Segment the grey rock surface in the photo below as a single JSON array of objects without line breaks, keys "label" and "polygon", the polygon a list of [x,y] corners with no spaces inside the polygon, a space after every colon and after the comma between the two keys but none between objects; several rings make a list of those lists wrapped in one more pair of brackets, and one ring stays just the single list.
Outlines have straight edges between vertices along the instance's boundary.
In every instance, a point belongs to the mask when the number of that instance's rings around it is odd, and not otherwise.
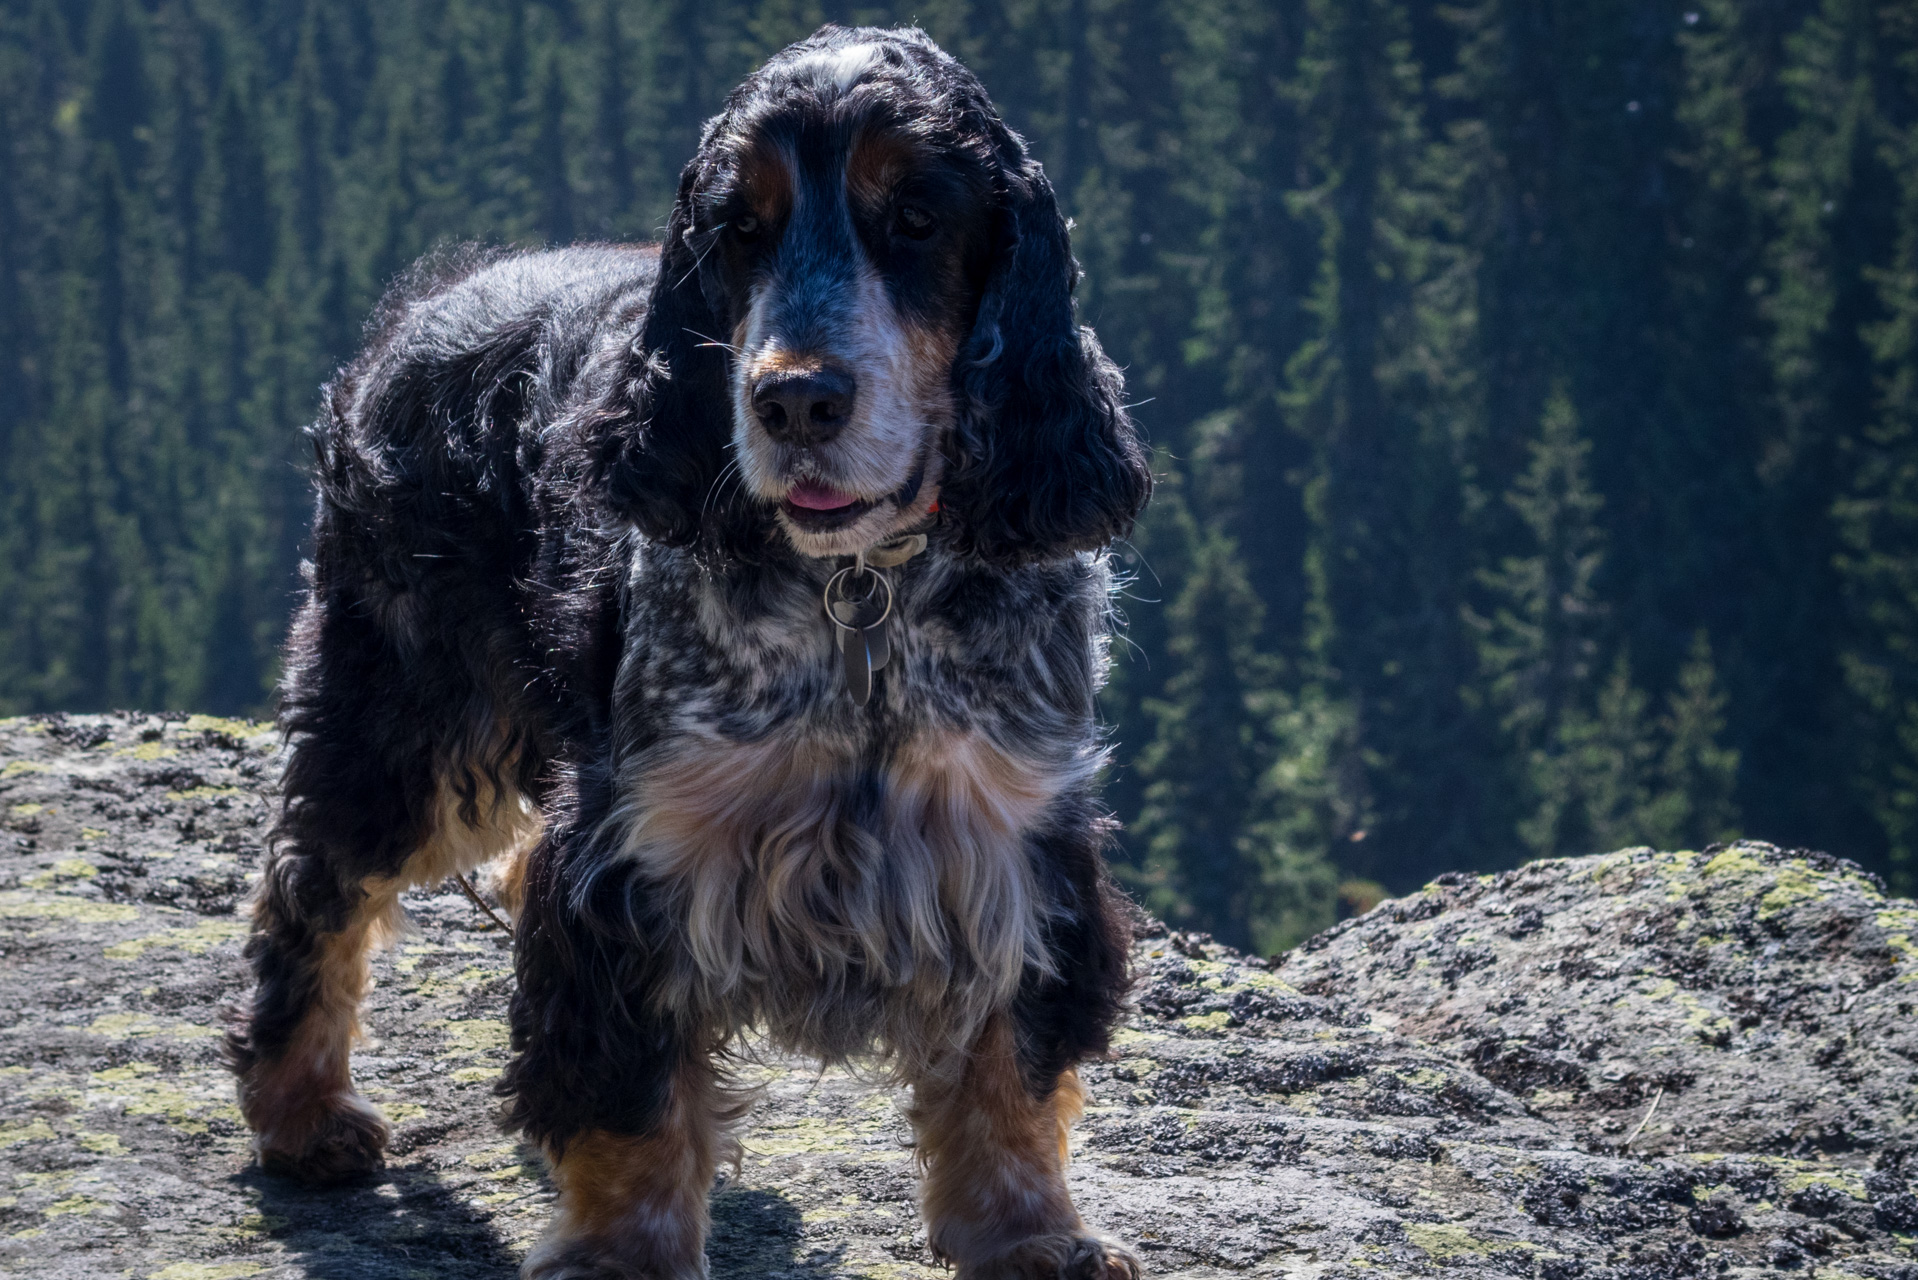
[{"label": "grey rock surface", "polygon": [[[1696,853],[1637,851],[1535,864],[1497,876],[1451,876],[1320,936],[1275,964],[1156,928],[1140,940],[1136,1005],[1111,1061],[1092,1064],[1071,1181],[1088,1220],[1135,1243],[1154,1277],[1534,1276],[1549,1280],[1778,1275],[1918,1280],[1918,1200],[1912,1195],[1918,911],[1837,859],[1746,844]],[[242,991],[243,894],[259,862],[277,766],[264,726],[202,717],[77,716],[0,722],[0,1273],[44,1277],[508,1280],[553,1198],[535,1155],[497,1130],[491,1085],[504,1055],[509,944],[454,891],[410,895],[414,932],[380,960],[355,1074],[396,1125],[387,1171],[355,1187],[307,1192],[253,1171],[217,1042],[223,1009]],[[894,1095],[852,1077],[774,1058],[743,1068],[763,1086],[742,1165],[714,1190],[713,1276],[914,1280],[936,1273],[916,1215],[908,1133]]]}]

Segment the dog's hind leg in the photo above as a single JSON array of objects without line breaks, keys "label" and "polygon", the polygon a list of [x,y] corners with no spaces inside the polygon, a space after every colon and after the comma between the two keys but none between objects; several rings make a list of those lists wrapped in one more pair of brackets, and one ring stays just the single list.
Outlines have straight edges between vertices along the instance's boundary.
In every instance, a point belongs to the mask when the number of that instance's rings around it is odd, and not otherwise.
[{"label": "dog's hind leg", "polygon": [[353,1089],[348,1063],[349,1049],[358,1032],[357,1011],[367,984],[369,950],[392,929],[397,894],[344,881],[324,864],[324,854],[296,853],[275,856],[256,901],[247,955],[258,983],[240,1026],[229,1035],[229,1048],[238,1077],[241,1114],[255,1133],[254,1152],[264,1170],[328,1184],[378,1167],[388,1135],[386,1120]]},{"label": "dog's hind leg", "polygon": [[[291,683],[293,737],[281,819],[253,906],[252,930],[245,951],[257,984],[228,1039],[243,1116],[255,1134],[255,1151],[262,1167],[313,1182],[339,1181],[378,1166],[387,1136],[386,1122],[353,1088],[348,1063],[373,949],[394,937],[402,921],[398,898],[405,889],[479,866],[528,837],[535,818],[511,783],[513,758],[501,749],[462,753],[442,724],[432,740],[424,708],[408,706],[374,662],[352,670],[350,645],[308,648],[313,658]],[[498,761],[491,770],[465,765],[477,755]]]},{"label": "dog's hind leg", "polygon": [[398,898],[407,887],[434,883],[489,861],[525,837],[527,820],[516,796],[499,799],[487,821],[471,824],[460,817],[458,799],[443,782],[419,847],[389,874],[356,874],[349,860],[329,856],[334,846],[295,840],[275,850],[254,903],[252,934],[245,950],[258,982],[242,1027],[229,1038],[244,1118],[256,1133],[255,1152],[263,1168],[321,1184],[346,1178],[378,1166],[388,1133],[384,1119],[353,1088],[347,1059],[358,1032],[357,1013],[368,984],[370,953],[396,936],[402,922]]}]

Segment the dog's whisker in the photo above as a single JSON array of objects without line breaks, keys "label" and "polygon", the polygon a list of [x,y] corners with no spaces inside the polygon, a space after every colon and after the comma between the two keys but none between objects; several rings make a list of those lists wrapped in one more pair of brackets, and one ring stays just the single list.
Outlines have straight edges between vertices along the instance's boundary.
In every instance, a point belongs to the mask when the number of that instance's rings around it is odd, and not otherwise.
[{"label": "dog's whisker", "polygon": [[729,478],[743,478],[743,468],[736,456],[723,467],[709,487],[701,511],[702,518],[711,512],[718,502],[723,499],[722,488]]},{"label": "dog's whisker", "polygon": [[725,350],[737,356],[741,354],[741,348],[734,344],[728,343],[689,327],[683,331],[703,340],[698,346],[705,347],[714,347]]},{"label": "dog's whisker", "polygon": [[713,248],[717,245],[720,236],[716,233],[709,235],[707,244],[686,272],[673,286],[675,293],[689,279],[696,275]]}]

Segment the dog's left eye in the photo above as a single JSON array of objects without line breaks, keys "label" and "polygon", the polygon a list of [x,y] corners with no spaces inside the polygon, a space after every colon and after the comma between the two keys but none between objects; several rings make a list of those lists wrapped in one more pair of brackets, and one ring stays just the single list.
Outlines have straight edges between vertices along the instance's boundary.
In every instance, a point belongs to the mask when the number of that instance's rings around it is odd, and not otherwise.
[{"label": "dog's left eye", "polygon": [[928,238],[936,228],[936,221],[928,211],[918,205],[906,204],[899,207],[897,216],[898,230],[909,238],[920,240]]}]

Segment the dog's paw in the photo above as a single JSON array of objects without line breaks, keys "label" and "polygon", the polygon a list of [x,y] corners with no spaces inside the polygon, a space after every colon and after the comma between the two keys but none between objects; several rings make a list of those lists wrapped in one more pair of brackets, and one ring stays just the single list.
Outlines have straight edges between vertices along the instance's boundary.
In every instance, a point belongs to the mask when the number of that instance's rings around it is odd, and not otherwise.
[{"label": "dog's paw", "polygon": [[351,1092],[330,1095],[276,1118],[270,1126],[262,1126],[254,1145],[256,1158],[263,1171],[317,1185],[339,1183],[373,1172],[381,1167],[390,1130],[387,1122],[370,1103]]},{"label": "dog's paw", "polygon": [[[607,1244],[580,1238],[558,1240],[550,1238],[532,1251],[521,1266],[520,1280],[682,1280],[670,1271],[646,1268]],[[684,1280],[704,1280],[703,1254],[697,1269],[689,1272]]]},{"label": "dog's paw", "polygon": [[542,1260],[530,1258],[523,1264],[520,1273],[521,1280],[651,1280],[640,1271],[610,1259],[574,1256],[565,1258]]},{"label": "dog's paw", "polygon": [[958,1267],[958,1280],[1141,1280],[1142,1269],[1136,1256],[1120,1243],[1087,1234],[1061,1233],[1029,1238],[993,1256]]}]

